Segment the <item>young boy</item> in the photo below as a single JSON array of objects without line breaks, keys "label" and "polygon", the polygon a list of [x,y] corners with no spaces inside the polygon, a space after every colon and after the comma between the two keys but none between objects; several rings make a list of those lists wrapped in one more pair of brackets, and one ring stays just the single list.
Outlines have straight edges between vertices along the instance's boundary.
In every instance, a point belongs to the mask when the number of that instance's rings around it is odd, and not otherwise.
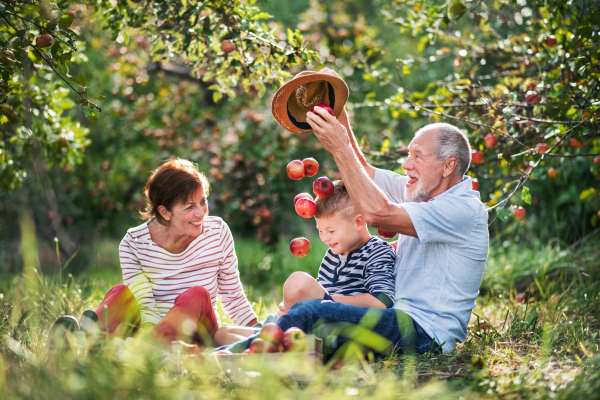
[{"label": "young boy", "polygon": [[304,272],[294,272],[284,284],[283,311],[287,313],[294,304],[301,301],[321,298],[351,305],[386,309],[393,306],[395,278],[394,279],[395,250],[389,243],[370,235],[364,218],[354,206],[342,181],[333,181],[334,191],[330,197],[316,199],[317,209],[315,216],[320,239],[330,247],[323,259],[316,280]]},{"label": "young boy", "polygon": [[[389,243],[370,235],[364,218],[354,206],[342,181],[333,181],[334,191],[330,197],[316,200],[317,208],[315,216],[320,239],[329,246],[321,264],[317,279],[304,272],[293,272],[285,282],[283,290],[284,300],[280,303],[277,315],[286,314],[295,303],[313,299],[322,299],[356,306],[386,309],[393,306],[394,290],[395,285],[394,268],[396,255],[393,247]],[[254,328],[230,326],[219,329],[214,338],[217,345],[231,344],[255,333]]]}]

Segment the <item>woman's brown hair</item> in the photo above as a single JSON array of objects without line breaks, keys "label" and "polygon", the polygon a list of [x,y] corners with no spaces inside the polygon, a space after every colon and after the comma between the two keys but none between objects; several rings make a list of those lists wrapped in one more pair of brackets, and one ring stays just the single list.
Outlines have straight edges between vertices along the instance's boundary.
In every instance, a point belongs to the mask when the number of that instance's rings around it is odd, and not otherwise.
[{"label": "woman's brown hair", "polygon": [[171,211],[174,205],[186,202],[190,196],[197,192],[198,189],[203,189],[205,196],[209,196],[210,186],[206,177],[202,172],[200,172],[195,164],[187,160],[181,159],[173,159],[165,162],[158,168],[154,171],[147,181],[144,192],[146,199],[146,206],[144,210],[140,210],[140,214],[142,219],[146,220],[154,216],[161,225],[169,226],[169,221],[165,220],[158,211],[158,207],[162,205],[168,210]]}]

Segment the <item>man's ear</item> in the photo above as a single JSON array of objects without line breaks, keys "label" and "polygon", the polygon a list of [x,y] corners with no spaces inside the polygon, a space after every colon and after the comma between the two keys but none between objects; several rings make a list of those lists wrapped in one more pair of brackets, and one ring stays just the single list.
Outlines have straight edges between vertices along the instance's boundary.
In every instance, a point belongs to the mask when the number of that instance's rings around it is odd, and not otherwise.
[{"label": "man's ear", "polygon": [[457,166],[457,159],[453,157],[451,157],[444,162],[443,175],[443,177],[447,177],[454,173],[455,170]]},{"label": "man's ear", "polygon": [[170,221],[171,217],[171,213],[163,206],[161,205],[157,207],[157,210],[166,221]]}]

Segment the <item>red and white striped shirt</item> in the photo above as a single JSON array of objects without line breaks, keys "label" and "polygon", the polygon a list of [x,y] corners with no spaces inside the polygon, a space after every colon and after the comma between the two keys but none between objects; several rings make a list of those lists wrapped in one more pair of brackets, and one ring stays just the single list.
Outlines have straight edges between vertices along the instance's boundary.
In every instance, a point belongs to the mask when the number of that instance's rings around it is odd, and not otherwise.
[{"label": "red and white striped shirt", "polygon": [[244,293],[239,277],[237,258],[231,233],[227,224],[220,217],[208,216],[204,220],[204,231],[189,244],[186,250],[179,254],[172,254],[152,241],[147,222],[137,227],[130,228],[119,246],[119,253],[124,282],[132,292],[140,307],[142,323],[149,322],[157,324],[173,306],[176,296],[194,286],[204,286],[211,295],[212,305],[217,316],[217,294],[219,295],[223,308],[236,325],[245,325],[256,316]]}]

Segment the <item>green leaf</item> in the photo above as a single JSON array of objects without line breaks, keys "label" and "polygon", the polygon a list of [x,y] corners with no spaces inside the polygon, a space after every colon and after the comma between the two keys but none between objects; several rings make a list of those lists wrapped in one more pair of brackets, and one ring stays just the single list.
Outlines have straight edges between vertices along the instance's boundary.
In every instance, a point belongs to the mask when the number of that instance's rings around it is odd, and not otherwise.
[{"label": "green leaf", "polygon": [[597,193],[596,189],[592,188],[582,191],[579,197],[580,200],[584,201],[591,197],[593,195]]},{"label": "green leaf", "polygon": [[521,197],[526,204],[531,204],[531,196],[529,190],[530,189],[526,186],[523,186],[521,194]]},{"label": "green leaf", "polygon": [[4,11],[6,8],[4,4],[0,3],[0,12]]},{"label": "green leaf", "polygon": [[106,96],[102,95],[97,95],[99,96],[95,96],[94,99],[99,100],[105,100],[106,98]]},{"label": "green leaf", "polygon": [[380,150],[381,153],[384,153],[389,149],[390,145],[390,141],[387,137],[384,141]]},{"label": "green leaf", "polygon": [[63,53],[63,50],[58,41],[56,41],[53,45],[51,49],[51,53],[54,59],[60,61]]},{"label": "green leaf", "polygon": [[70,27],[74,19],[72,15],[68,14],[65,14],[61,16],[59,20],[58,25],[60,29],[64,30]]},{"label": "green leaf", "polygon": [[86,78],[81,74],[79,74],[78,79],[79,79],[79,84],[80,82],[81,86],[84,86],[84,88],[87,84],[88,83]]},{"label": "green leaf", "polygon": [[60,62],[63,63],[70,61],[72,57],[72,52],[69,52],[62,54],[60,58]]},{"label": "green leaf", "polygon": [[216,92],[213,92],[213,100],[216,104],[222,97],[222,93],[218,91],[214,91]]},{"label": "green leaf", "polygon": [[456,1],[449,7],[448,14],[449,19],[457,21],[458,20],[463,16],[467,9],[466,6],[464,6],[460,0]]},{"label": "green leaf", "polygon": [[507,221],[510,217],[512,213],[510,209],[501,208],[497,208],[496,211],[498,218],[499,218],[504,221]]},{"label": "green leaf", "polygon": [[79,77],[69,76],[68,79],[73,82],[80,84],[81,84],[80,79],[79,81]]},{"label": "green leaf", "polygon": [[268,13],[264,12],[260,12],[252,17],[253,20],[263,19],[267,19],[271,17]]}]

